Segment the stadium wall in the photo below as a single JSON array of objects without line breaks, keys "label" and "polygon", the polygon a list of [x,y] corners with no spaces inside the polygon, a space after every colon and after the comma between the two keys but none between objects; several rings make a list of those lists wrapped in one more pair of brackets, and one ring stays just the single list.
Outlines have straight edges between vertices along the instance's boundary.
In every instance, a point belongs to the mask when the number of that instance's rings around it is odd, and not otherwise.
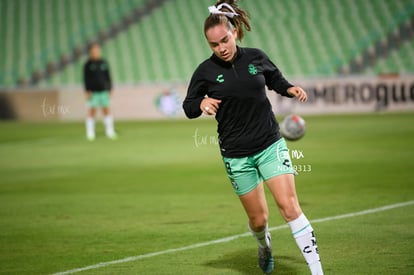
[{"label": "stadium wall", "polygon": [[[362,77],[333,78],[297,80],[293,82],[301,86],[308,92],[309,98],[308,103],[302,103],[279,96],[275,93],[270,91],[268,95],[276,114],[296,113],[301,114],[359,113],[373,112],[414,111],[414,74],[404,76]],[[0,92],[0,119],[13,119],[31,121],[60,120],[64,121],[83,120],[86,114],[85,94],[80,87],[68,87],[59,89],[52,89],[20,90]],[[139,119],[147,120],[156,119],[183,118],[184,114],[181,107],[187,88],[186,84],[167,84],[139,85],[120,85],[115,88],[112,98],[112,109],[115,117],[122,120]]]},{"label": "stadium wall", "polygon": [[20,90],[6,91],[0,92],[0,119],[10,119],[26,121],[41,121],[46,119],[53,120],[61,119],[59,113],[64,113],[64,110],[59,107],[59,91],[54,89],[48,90],[25,90]]},{"label": "stadium wall", "polygon": [[308,102],[302,103],[283,97],[272,95],[271,99],[274,109],[281,113],[319,114],[332,113],[357,113],[385,111],[414,111],[414,75],[386,75],[375,77],[362,77],[354,76],[350,77],[301,80],[294,82],[303,87],[308,92]]}]

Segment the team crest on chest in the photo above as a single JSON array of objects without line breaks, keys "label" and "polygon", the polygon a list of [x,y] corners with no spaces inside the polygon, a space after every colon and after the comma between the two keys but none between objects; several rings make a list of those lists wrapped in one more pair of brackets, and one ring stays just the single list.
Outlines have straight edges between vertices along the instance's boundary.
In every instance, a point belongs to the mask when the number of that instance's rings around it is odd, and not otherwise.
[{"label": "team crest on chest", "polygon": [[256,65],[250,64],[248,66],[248,70],[251,75],[256,75],[258,72],[256,67],[254,66]]}]

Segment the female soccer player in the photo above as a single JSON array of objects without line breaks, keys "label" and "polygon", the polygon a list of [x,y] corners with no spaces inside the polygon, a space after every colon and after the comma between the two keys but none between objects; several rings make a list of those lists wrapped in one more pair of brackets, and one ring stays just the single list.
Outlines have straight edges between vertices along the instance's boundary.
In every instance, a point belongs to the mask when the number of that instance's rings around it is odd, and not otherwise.
[{"label": "female soccer player", "polygon": [[110,96],[112,85],[109,68],[109,66],[106,60],[102,59],[101,50],[99,44],[94,43],[89,46],[89,58],[84,67],[84,84],[87,95],[88,115],[86,122],[87,139],[91,141],[95,140],[95,120],[96,108],[101,107],[104,115],[104,123],[107,137],[113,139],[117,138],[114,130],[113,119],[110,113]]},{"label": "female soccer player", "polygon": [[188,118],[195,118],[203,114],[214,115],[218,123],[219,142],[222,156],[229,179],[247,214],[249,221],[248,227],[258,243],[258,260],[260,268],[266,273],[271,273],[274,268],[271,238],[268,228],[268,207],[266,202],[262,180],[264,180],[270,190],[283,217],[290,227],[297,244],[309,266],[312,274],[323,274],[313,229],[300,207],[296,193],[294,179],[294,173],[285,140],[280,136],[278,124],[271,109],[271,105],[266,95],[265,86],[283,96],[296,98],[301,102],[307,101],[307,94],[302,88],[291,85],[282,75],[278,69],[260,49],[237,47],[236,40],[243,40],[245,30],[250,31],[250,26],[246,12],[237,6],[234,0],[221,0],[214,6],[209,7],[210,14],[205,21],[204,26],[205,37],[213,53],[211,57],[199,65],[192,77],[183,106],[185,112]]}]

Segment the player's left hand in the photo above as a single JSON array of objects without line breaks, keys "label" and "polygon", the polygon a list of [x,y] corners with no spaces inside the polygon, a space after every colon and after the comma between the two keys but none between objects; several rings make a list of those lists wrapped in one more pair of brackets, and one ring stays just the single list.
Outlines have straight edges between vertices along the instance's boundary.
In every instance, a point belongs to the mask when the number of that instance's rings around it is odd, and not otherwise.
[{"label": "player's left hand", "polygon": [[295,86],[294,87],[290,87],[287,91],[290,95],[295,97],[301,102],[306,102],[307,100],[307,94],[301,87]]}]

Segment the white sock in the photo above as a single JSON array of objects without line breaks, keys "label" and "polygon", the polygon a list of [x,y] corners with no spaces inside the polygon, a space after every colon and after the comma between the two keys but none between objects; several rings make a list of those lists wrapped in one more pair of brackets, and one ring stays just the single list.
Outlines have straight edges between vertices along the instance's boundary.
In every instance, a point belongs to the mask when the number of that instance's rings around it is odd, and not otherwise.
[{"label": "white sock", "polygon": [[304,214],[301,214],[298,218],[288,223],[290,227],[297,244],[303,255],[308,265],[312,275],[323,275],[322,265],[321,264],[315,237],[312,226]]},{"label": "white sock", "polygon": [[253,236],[257,241],[259,246],[262,248],[270,247],[270,241],[268,237],[270,234],[268,230],[268,224],[266,224],[266,226],[264,230],[260,232],[256,232],[251,229],[250,224],[248,226],[249,231],[251,232]]},{"label": "white sock", "polygon": [[104,117],[103,121],[105,126],[106,134],[108,137],[112,137],[115,136],[114,125],[113,117],[110,115],[108,115]]},{"label": "white sock", "polygon": [[87,117],[85,125],[86,125],[86,130],[87,138],[91,139],[95,138],[95,119],[91,117]]}]

